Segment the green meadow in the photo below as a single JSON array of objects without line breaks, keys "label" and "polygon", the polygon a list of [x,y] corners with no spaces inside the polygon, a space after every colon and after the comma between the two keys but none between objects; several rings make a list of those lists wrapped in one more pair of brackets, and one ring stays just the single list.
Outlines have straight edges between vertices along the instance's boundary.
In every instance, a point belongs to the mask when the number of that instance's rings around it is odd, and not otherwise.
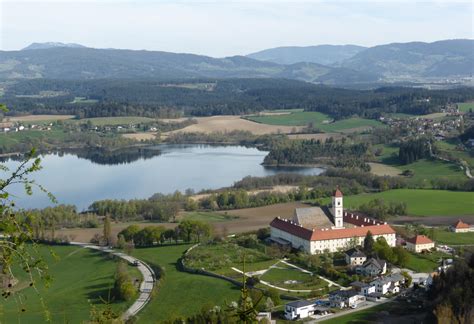
[{"label": "green meadow", "polygon": [[[41,281],[37,280],[38,293],[32,288],[27,287],[29,282],[23,272],[18,275],[19,283],[13,288],[18,290],[16,294],[5,301],[2,297],[0,317],[0,322],[7,323],[37,323],[46,322],[45,314],[49,312],[52,323],[80,323],[89,319],[91,306],[104,307],[104,300],[108,300],[109,291],[113,286],[116,261],[101,253],[80,247],[68,246],[55,246],[51,247],[39,246],[39,252],[47,263],[52,280],[48,288]],[[111,306],[118,313],[123,312],[131,303],[112,301]],[[49,249],[54,252],[57,258],[50,253]],[[40,300],[44,300],[44,307]],[[23,305],[18,301],[24,301]],[[24,308],[24,313],[20,310]],[[130,267],[133,271],[137,270]]]},{"label": "green meadow", "polygon": [[[344,197],[344,204],[346,208],[351,208],[355,209],[361,204],[377,198],[382,199],[387,202],[406,202],[408,209],[408,214],[412,216],[451,216],[474,215],[474,192],[463,192],[440,190],[404,189],[397,189],[376,193],[355,195]],[[328,199],[323,203],[329,203]]]},{"label": "green meadow", "polygon": [[469,102],[465,103],[458,103],[458,107],[461,112],[469,112],[470,110],[474,111],[474,102]]},{"label": "green meadow", "polygon": [[75,120],[75,122],[82,123],[86,123],[90,121],[94,126],[103,126],[126,125],[131,124],[146,123],[155,121],[155,119],[146,117],[132,116],[125,116],[123,117],[103,117],[87,118]]},{"label": "green meadow", "polygon": [[177,270],[177,263],[182,254],[191,245],[174,245],[172,246],[167,246],[139,249],[135,249],[133,255],[143,260],[152,266],[160,266],[164,271],[164,276],[160,281],[159,287],[156,294],[150,302],[138,316],[138,323],[156,323],[171,318],[179,316],[188,316],[198,313],[204,305],[218,305],[225,306],[225,304],[238,299],[240,290],[230,282],[206,276],[191,274]]},{"label": "green meadow", "polygon": [[351,118],[340,120],[333,122],[331,117],[323,113],[317,112],[295,111],[290,111],[290,113],[278,115],[248,116],[244,118],[260,123],[273,125],[292,126],[306,126],[311,123],[312,123],[314,127],[325,132],[338,132],[355,129],[362,130],[365,128],[378,127],[383,126],[383,124],[375,120],[359,118]]}]

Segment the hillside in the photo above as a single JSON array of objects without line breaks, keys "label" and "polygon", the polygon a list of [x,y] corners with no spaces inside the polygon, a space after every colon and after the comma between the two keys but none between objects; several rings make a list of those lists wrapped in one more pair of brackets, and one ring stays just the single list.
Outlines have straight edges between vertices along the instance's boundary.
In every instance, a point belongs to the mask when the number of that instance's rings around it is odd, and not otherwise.
[{"label": "hillside", "polygon": [[369,48],[342,62],[341,66],[354,70],[368,72],[384,76],[387,79],[395,79],[419,77],[432,77],[469,76],[473,74],[474,70],[474,40],[461,39],[459,40],[446,40],[429,43],[418,42],[404,43],[396,43],[377,46]]},{"label": "hillside", "polygon": [[341,62],[352,57],[365,49],[365,47],[354,45],[319,45],[315,46],[311,46],[301,47],[297,46],[279,47],[267,49],[247,55],[247,57],[264,61],[267,61],[280,64],[293,64],[303,62],[314,63],[326,65],[331,65],[338,62]]},{"label": "hillside", "polygon": [[20,51],[0,51],[0,79],[18,79],[37,78],[62,79],[143,78],[166,79],[193,78],[287,78],[318,83],[323,82],[329,84],[346,82],[346,73],[354,83],[376,81],[377,77],[369,74],[350,70],[345,68],[338,69],[311,63],[288,65],[284,65],[256,60],[242,56],[236,56],[224,58],[214,58],[206,56],[155,51],[144,51],[109,49],[98,49],[78,47],[53,47],[42,49],[32,49]]}]

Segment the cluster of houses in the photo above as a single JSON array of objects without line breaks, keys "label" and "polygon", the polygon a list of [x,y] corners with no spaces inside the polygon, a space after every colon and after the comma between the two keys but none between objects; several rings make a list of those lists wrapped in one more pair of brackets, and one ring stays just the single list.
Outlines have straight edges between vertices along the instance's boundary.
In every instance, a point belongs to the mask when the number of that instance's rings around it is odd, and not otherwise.
[{"label": "cluster of houses", "polygon": [[[366,234],[370,231],[375,240],[379,237],[383,237],[389,246],[402,245],[408,250],[414,253],[421,253],[434,250],[435,244],[431,239],[424,235],[416,235],[401,242],[397,241],[395,232],[388,224],[343,211],[343,196],[340,190],[336,190],[332,198],[332,208],[324,208],[316,207],[297,209],[292,219],[275,218],[271,223],[271,240],[275,243],[291,247],[312,254],[317,254],[325,251],[336,252],[347,246],[363,246]],[[315,302],[301,300],[285,304],[285,317],[290,320],[300,319],[315,315],[326,315],[330,313],[330,308],[356,308],[359,303],[366,301],[377,301],[399,293],[405,282],[405,277],[399,273],[389,273],[387,262],[377,257],[368,257],[361,248],[355,247],[345,251],[345,260],[348,267],[348,271],[364,277],[361,281],[352,282],[349,288],[344,288],[331,292],[327,301],[320,300]],[[457,233],[474,232],[474,227],[460,220],[455,224],[449,229]],[[443,261],[443,265],[438,270],[437,274],[446,270],[450,265]],[[431,278],[426,275],[425,281]]]},{"label": "cluster of houses", "polygon": [[33,124],[25,126],[19,123],[7,122],[0,122],[0,133],[16,132],[30,130],[51,130],[52,124],[52,123],[45,125],[39,125]]},{"label": "cluster of houses", "polygon": [[452,133],[457,131],[461,125],[463,117],[459,111],[453,111],[453,108],[445,112],[453,118],[438,120],[419,117],[411,118],[380,117],[380,121],[394,128],[404,129],[407,136],[429,135],[433,135],[436,140],[444,140],[448,134]]}]

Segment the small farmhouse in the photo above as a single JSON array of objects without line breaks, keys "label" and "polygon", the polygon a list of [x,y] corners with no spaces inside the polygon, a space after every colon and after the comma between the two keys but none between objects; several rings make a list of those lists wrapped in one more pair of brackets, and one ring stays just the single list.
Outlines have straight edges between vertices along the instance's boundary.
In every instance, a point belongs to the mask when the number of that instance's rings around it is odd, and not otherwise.
[{"label": "small farmhouse", "polygon": [[308,253],[313,254],[321,253],[325,251],[334,252],[353,246],[363,246],[364,239],[369,230],[375,240],[379,237],[384,237],[389,246],[395,246],[396,242],[396,237],[395,232],[391,226],[384,222],[380,222],[372,219],[343,211],[343,194],[338,188],[333,195],[331,208],[322,208],[318,207],[304,208],[298,208],[295,212],[293,219],[284,219],[277,217],[270,223],[271,233],[271,240],[278,244],[285,244]]},{"label": "small farmhouse", "polygon": [[468,225],[470,224],[464,223],[460,218],[457,223],[451,226],[450,225],[450,230],[456,233],[463,233],[470,232],[474,231],[474,226]]},{"label": "small farmhouse", "polygon": [[424,235],[418,235],[414,237],[406,240],[406,248],[411,251],[419,253],[420,252],[434,248],[434,242],[430,239]]},{"label": "small farmhouse", "polygon": [[365,254],[363,252],[356,248],[349,249],[351,250],[346,251],[345,256],[346,263],[351,266],[354,266],[361,265],[365,262],[367,258]]},{"label": "small farmhouse", "polygon": [[365,301],[365,297],[355,290],[336,290],[338,291],[330,292],[329,299],[331,307],[336,307],[340,308],[357,306],[358,303]]}]

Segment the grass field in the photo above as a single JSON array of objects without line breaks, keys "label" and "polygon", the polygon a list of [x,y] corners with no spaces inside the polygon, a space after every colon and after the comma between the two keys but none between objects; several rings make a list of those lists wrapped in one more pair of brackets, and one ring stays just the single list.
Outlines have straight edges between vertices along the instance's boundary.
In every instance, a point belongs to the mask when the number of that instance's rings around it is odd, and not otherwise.
[{"label": "grass field", "polygon": [[238,299],[239,292],[238,288],[226,281],[206,276],[196,275],[178,271],[176,267],[178,260],[189,245],[180,245],[176,246],[166,246],[153,248],[135,249],[133,255],[152,265],[159,265],[165,270],[165,276],[159,286],[158,292],[153,298],[148,306],[139,314],[138,323],[156,323],[162,321],[171,317],[191,315],[200,312],[202,306],[211,304],[222,305]]},{"label": "grass field", "polygon": [[75,122],[82,123],[86,123],[89,121],[95,126],[103,126],[108,125],[106,126],[123,125],[134,124],[152,122],[156,120],[154,119],[145,117],[131,116],[127,116],[125,117],[105,117],[87,118],[75,120]]},{"label": "grass field", "polygon": [[383,124],[378,121],[374,120],[359,118],[350,118],[341,120],[331,123],[326,123],[332,120],[331,116],[318,112],[305,112],[299,111],[297,112],[291,112],[290,114],[258,116],[248,116],[244,118],[263,124],[287,126],[307,126],[309,123],[313,123],[314,127],[320,129],[325,132],[341,132],[350,130],[357,131],[373,127],[383,126]]},{"label": "grass field", "polygon": [[425,273],[434,271],[440,264],[439,259],[449,257],[451,256],[441,252],[432,252],[424,254],[410,252],[410,257],[408,262],[406,268],[410,269],[416,272],[425,272]]},{"label": "grass field", "polygon": [[321,125],[317,127],[326,132],[351,132],[362,131],[370,128],[379,127],[386,127],[381,122],[374,120],[370,119],[356,118],[349,118],[347,119],[340,120],[333,123]]},{"label": "grass field", "polygon": [[[400,173],[404,170],[408,169],[414,171],[414,176],[407,179],[411,182],[427,188],[431,187],[431,181],[437,179],[442,178],[458,180],[463,180],[467,179],[463,171],[460,167],[453,163],[439,160],[423,159],[407,165],[401,165],[398,158],[398,147],[386,145],[375,145],[374,148],[382,149],[382,154],[377,157],[377,161],[393,168],[399,169]],[[468,153],[456,151],[460,154],[465,154],[464,156],[467,161],[472,161],[467,158]],[[440,144],[441,146],[446,145],[451,149],[454,147],[447,143],[445,144]]]},{"label": "grass field", "polygon": [[73,101],[70,103],[75,104],[81,103],[82,104],[91,104],[96,103],[99,101],[95,99],[87,99],[84,97],[75,97]]},{"label": "grass field", "polygon": [[[323,280],[316,276],[313,276],[307,273],[303,272],[298,269],[288,266],[282,263],[278,263],[275,267],[270,269],[260,276],[260,279],[278,287],[290,289],[295,290],[317,290],[328,286],[327,282]],[[285,282],[291,280],[298,281],[294,283]]]},{"label": "grass field", "polygon": [[[403,189],[396,190],[391,190],[378,193],[349,196],[344,196],[344,204],[346,208],[356,208],[361,204],[376,198],[382,199],[387,202],[393,201],[396,202],[406,202],[408,209],[408,214],[414,216],[451,216],[474,215],[474,192],[459,192],[440,190]],[[325,200],[324,203],[329,203],[329,200]]]},{"label": "grass field", "polygon": [[29,145],[32,147],[39,146],[35,143],[41,142],[44,138],[52,139],[56,139],[59,141],[65,140],[64,139],[67,134],[61,130],[53,129],[49,131],[30,130],[28,131],[14,132],[10,132],[6,134],[0,134],[0,148],[4,151],[9,152],[11,151],[10,147],[14,145],[18,145],[20,143],[24,143]]},{"label": "grass field", "polygon": [[[245,118],[258,123],[273,125],[294,126],[306,126],[310,123],[312,123],[317,127],[325,121],[330,121],[333,119],[331,117],[323,113],[317,112],[290,111],[290,114],[274,115],[252,116],[248,116]],[[279,111],[274,113],[281,113]],[[284,111],[281,111],[282,114]]]},{"label": "grass field", "polygon": [[470,102],[466,103],[458,103],[458,107],[461,112],[469,112],[471,108],[473,112],[474,110],[474,102]]},{"label": "grass field", "polygon": [[245,271],[248,272],[263,270],[278,262],[278,260],[269,257],[263,253],[256,250],[242,247],[234,243],[219,243],[221,244],[207,245],[202,245],[191,251],[187,258],[187,263],[190,267],[197,268],[203,268],[206,270],[231,277],[239,277],[242,276],[231,268],[233,267],[242,270],[243,255],[245,255],[246,261],[246,266]]},{"label": "grass field", "polygon": [[440,228],[434,230],[435,240],[438,244],[439,243],[450,245],[470,244],[474,244],[474,234],[473,232],[463,233],[455,233],[450,231],[446,228]]},{"label": "grass field", "polygon": [[20,122],[24,124],[44,124],[54,122],[60,120],[67,120],[71,119],[75,117],[74,115],[27,115],[23,116],[14,116],[10,117],[8,116],[4,118],[12,122]]},{"label": "grass field", "polygon": [[207,222],[223,222],[238,218],[236,216],[232,216],[220,213],[206,212],[186,212],[180,217],[183,219],[191,220],[195,220]]},{"label": "grass field", "polygon": [[335,318],[322,321],[319,323],[330,324],[352,324],[373,323],[369,319],[377,313],[386,309],[386,305],[382,304],[384,305],[379,305],[366,309],[337,317]]},{"label": "grass field", "polygon": [[[40,252],[44,257],[49,267],[49,273],[53,278],[50,288],[46,288],[38,282],[39,294],[44,300],[51,317],[53,323],[81,323],[89,318],[91,303],[101,308],[103,304],[99,297],[107,299],[109,290],[113,285],[113,278],[117,263],[100,253],[79,247],[67,246],[53,246],[51,248],[60,260],[55,260],[48,251],[48,247],[40,247]],[[44,322],[44,309],[41,304],[39,297],[31,288],[20,291],[25,302],[25,312],[21,313],[20,306],[13,298],[6,301],[2,299],[2,310],[0,314],[0,321],[4,323],[37,323]],[[114,310],[118,312],[124,311],[130,303],[111,303]],[[20,279],[19,286],[26,284]]]},{"label": "grass field", "polygon": [[457,149],[457,145],[451,142],[443,141],[438,141],[440,142],[436,142],[436,145],[440,150],[445,152],[452,156],[452,157],[460,159],[466,161],[470,167],[470,168],[474,168],[474,150],[468,151],[464,151]]}]

